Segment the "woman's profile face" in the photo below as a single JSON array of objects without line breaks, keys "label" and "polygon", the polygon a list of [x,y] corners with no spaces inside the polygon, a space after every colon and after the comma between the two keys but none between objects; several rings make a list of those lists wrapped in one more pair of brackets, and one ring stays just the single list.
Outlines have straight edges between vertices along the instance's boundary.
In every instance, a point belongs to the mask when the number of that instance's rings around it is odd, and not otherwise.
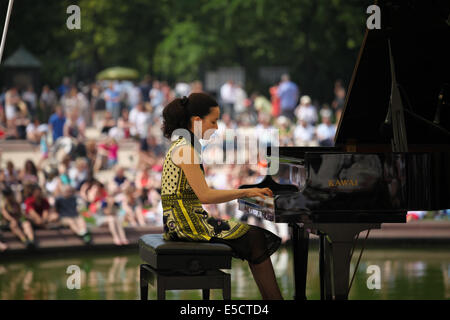
[{"label": "woman's profile face", "polygon": [[[211,107],[210,109],[210,113],[203,118],[204,119],[198,118],[201,121],[202,139],[207,140],[209,140],[212,134],[218,129],[218,125],[217,122],[220,117],[220,109],[217,105],[216,107]],[[195,128],[194,131],[195,133]]]}]

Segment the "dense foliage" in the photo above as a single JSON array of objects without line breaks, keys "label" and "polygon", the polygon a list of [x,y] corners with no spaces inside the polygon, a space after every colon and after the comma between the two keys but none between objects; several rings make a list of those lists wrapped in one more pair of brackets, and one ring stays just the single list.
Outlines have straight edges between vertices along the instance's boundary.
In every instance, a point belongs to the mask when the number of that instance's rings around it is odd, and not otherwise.
[{"label": "dense foliage", "polygon": [[[78,80],[92,80],[97,72],[106,67],[118,65],[136,68],[142,75],[147,74],[170,81],[202,79],[204,72],[223,66],[245,66],[248,90],[266,89],[258,80],[258,68],[262,66],[286,66],[302,91],[323,100],[331,98],[333,82],[340,77],[348,84],[364,32],[367,6],[373,1],[354,0],[150,0],[121,1],[117,0],[55,0],[47,1],[21,0],[15,2],[9,30],[4,58],[8,56],[22,44],[43,62],[43,79],[53,85],[58,84],[64,75],[72,75]],[[66,10],[70,4],[77,4],[81,9],[81,30],[69,30],[66,26],[67,15]],[[1,22],[2,26],[8,0],[0,1]]]}]

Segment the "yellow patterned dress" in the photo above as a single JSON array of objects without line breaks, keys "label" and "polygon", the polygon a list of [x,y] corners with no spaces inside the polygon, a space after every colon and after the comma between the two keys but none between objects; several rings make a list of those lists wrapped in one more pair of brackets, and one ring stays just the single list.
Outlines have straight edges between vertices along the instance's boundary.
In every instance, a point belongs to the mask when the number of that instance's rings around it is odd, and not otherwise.
[{"label": "yellow patterned dress", "polygon": [[[163,210],[165,231],[164,236],[165,240],[179,240],[208,241],[213,237],[225,239],[235,239],[244,235],[249,229],[249,225],[232,221],[225,221],[211,217],[203,208],[201,203],[191,187],[182,169],[174,164],[171,158],[172,151],[177,147],[190,143],[183,136],[172,143],[166,155],[163,167],[161,194]],[[203,172],[203,165],[201,167]]]},{"label": "yellow patterned dress", "polygon": [[[201,153],[200,142],[191,132],[191,137],[190,141],[184,137],[180,137],[171,143],[164,160],[161,182],[161,195],[163,211],[164,239],[176,241],[197,241],[218,242],[230,245],[234,250],[235,257],[247,260],[253,263],[261,263],[277,250],[281,242],[280,238],[265,229],[230,220],[223,220],[212,217],[204,210],[200,201],[189,184],[183,170],[174,164],[171,157],[172,151],[176,148],[190,143],[201,160]],[[204,172],[203,165],[200,164],[202,171]]]}]

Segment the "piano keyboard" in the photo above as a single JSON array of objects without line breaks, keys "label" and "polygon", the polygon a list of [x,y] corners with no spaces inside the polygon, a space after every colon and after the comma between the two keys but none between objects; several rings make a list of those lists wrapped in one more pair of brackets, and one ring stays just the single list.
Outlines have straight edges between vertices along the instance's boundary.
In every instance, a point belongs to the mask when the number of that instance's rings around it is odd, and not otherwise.
[{"label": "piano keyboard", "polygon": [[265,219],[270,221],[274,221],[275,217],[274,210],[274,197],[268,197],[264,199],[260,197],[246,197],[238,199],[239,209],[244,212],[255,216],[259,218]]}]

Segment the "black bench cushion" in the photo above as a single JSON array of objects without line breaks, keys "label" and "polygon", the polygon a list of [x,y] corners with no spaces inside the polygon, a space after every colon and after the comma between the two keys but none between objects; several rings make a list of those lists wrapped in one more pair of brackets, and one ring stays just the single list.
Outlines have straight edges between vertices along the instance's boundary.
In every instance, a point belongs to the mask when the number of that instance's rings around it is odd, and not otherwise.
[{"label": "black bench cushion", "polygon": [[224,244],[203,242],[173,241],[165,241],[161,234],[150,234],[142,236],[139,240],[139,252],[141,259],[157,270],[168,270],[194,272],[222,269],[231,269],[231,260],[233,253],[231,247]]}]

